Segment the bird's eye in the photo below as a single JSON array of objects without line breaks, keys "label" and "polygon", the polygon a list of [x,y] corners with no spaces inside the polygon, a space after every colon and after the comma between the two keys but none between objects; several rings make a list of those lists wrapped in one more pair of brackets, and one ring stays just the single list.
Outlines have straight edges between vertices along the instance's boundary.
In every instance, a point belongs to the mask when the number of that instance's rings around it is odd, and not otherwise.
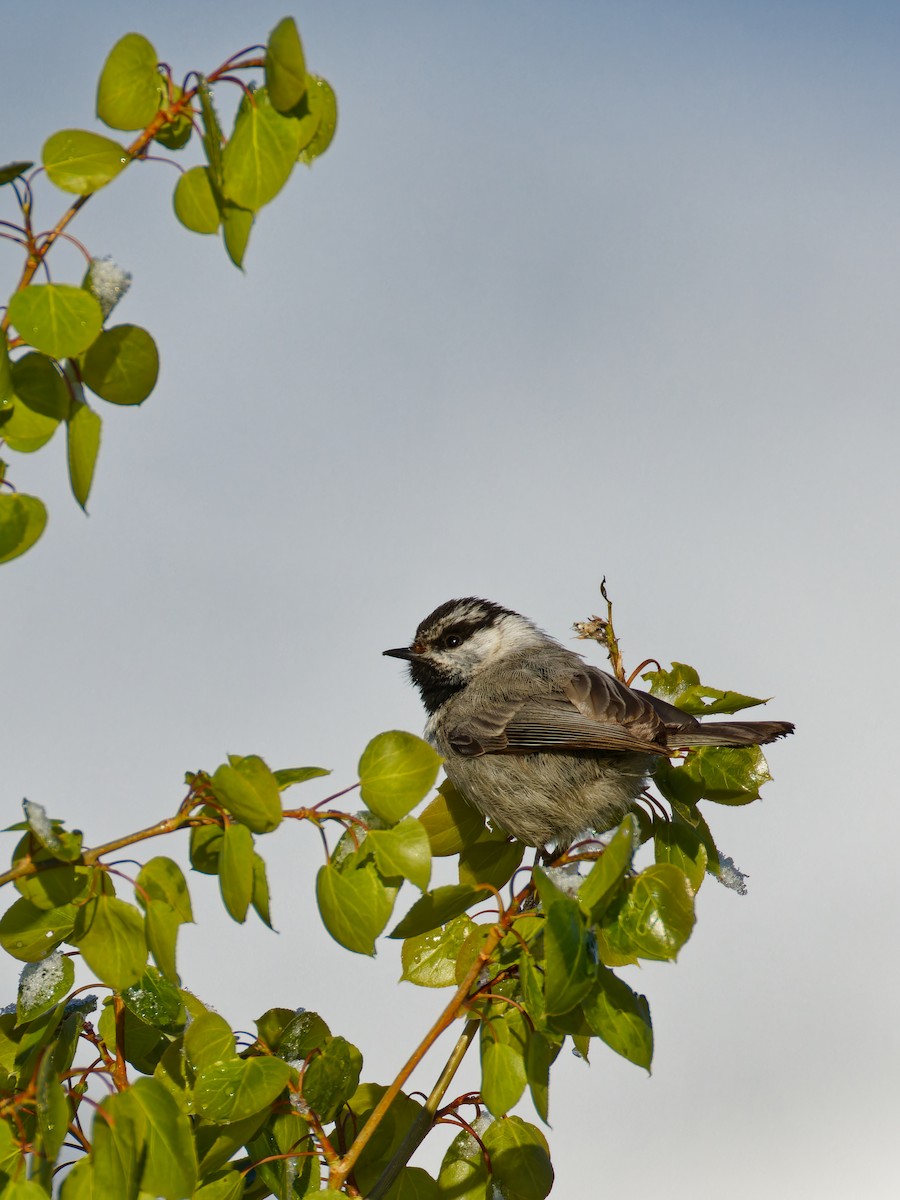
[{"label": "bird's eye", "polygon": [[444,640],[444,644],[446,648],[456,648],[462,644],[462,638],[457,635],[448,635]]}]

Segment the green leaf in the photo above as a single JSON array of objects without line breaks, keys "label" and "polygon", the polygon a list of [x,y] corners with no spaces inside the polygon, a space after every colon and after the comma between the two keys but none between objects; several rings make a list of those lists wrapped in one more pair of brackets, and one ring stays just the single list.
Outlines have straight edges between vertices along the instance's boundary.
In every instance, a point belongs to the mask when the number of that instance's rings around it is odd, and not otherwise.
[{"label": "green leaf", "polygon": [[195,1107],[200,1115],[214,1121],[226,1124],[245,1118],[270,1106],[287,1084],[292,1068],[283,1059],[271,1057],[255,1057],[245,1060],[237,1059],[210,1064],[199,1072],[194,1091]]},{"label": "green leaf", "polygon": [[80,130],[62,130],[50,136],[44,144],[42,152],[43,164],[51,181],[62,190],[81,195],[91,194],[109,183],[131,160],[127,150],[115,141],[100,135]]},{"label": "green leaf", "polygon": [[512,841],[490,837],[464,848],[460,853],[459,862],[459,883],[473,886],[480,883],[486,883],[498,889],[508,882],[521,863],[525,849],[524,844],[516,840]]},{"label": "green leaf", "polygon": [[85,384],[101,398],[118,405],[136,405],[142,403],[152,391],[158,378],[159,360],[156,344],[148,331],[134,325],[124,324],[104,330],[89,347],[81,365],[81,374]]},{"label": "green leaf", "polygon": [[525,1062],[527,1078],[532,1099],[536,1110],[544,1122],[548,1124],[549,1112],[549,1078],[550,1068],[558,1055],[562,1045],[562,1038],[555,1040],[534,1030],[528,1040]]},{"label": "green leaf", "polygon": [[0,497],[0,563],[8,561],[26,552],[40,537],[46,525],[47,513],[42,501],[35,497],[19,494],[2,493]]},{"label": "green leaf", "polygon": [[159,900],[151,900],[145,907],[145,935],[149,951],[161,972],[173,983],[178,983],[179,979],[177,971],[176,954],[178,932],[182,922],[179,916],[166,902]]},{"label": "green leaf", "polygon": [[365,749],[359,763],[362,801],[378,816],[392,824],[398,821],[422,800],[434,784],[441,761],[440,756],[423,740],[406,732],[392,731],[377,735]]},{"label": "green leaf", "polygon": [[767,700],[748,696],[732,691],[724,691],[702,685],[695,669],[686,664],[673,662],[671,671],[658,670],[645,673],[641,678],[650,684],[650,692],[692,715],[732,714],[747,708],[764,704]]},{"label": "green leaf", "polygon": [[103,894],[79,908],[74,934],[70,940],[76,944],[87,964],[101,982],[120,992],[140,980],[144,972],[148,954],[142,916],[134,906],[115,897]]},{"label": "green leaf", "polygon": [[437,1182],[423,1168],[413,1167],[402,1167],[394,1184],[387,1194],[388,1200],[440,1200],[440,1194]]},{"label": "green leaf", "polygon": [[493,1017],[482,1022],[480,1039],[482,1082],[481,1090],[484,1101],[491,1113],[497,1116],[504,1114],[518,1102],[525,1089],[527,1078],[525,1062],[529,1033],[524,1017],[518,1010],[511,1008],[500,1017]]},{"label": "green leaf", "polygon": [[673,960],[690,935],[695,921],[693,892],[689,880],[680,869],[668,862],[648,867],[637,876],[621,901],[608,910],[601,927],[604,937],[612,950],[623,955],[633,954],[650,960]]},{"label": "green leaf", "polygon": [[34,165],[33,162],[23,161],[17,161],[3,165],[0,169],[0,186],[12,182],[23,175]]},{"label": "green leaf", "polygon": [[313,1159],[303,1154],[309,1150],[309,1125],[297,1112],[272,1113],[246,1147],[251,1161],[256,1164],[254,1174],[275,1196],[292,1199],[307,1194],[313,1170]]},{"label": "green leaf", "polygon": [[111,998],[107,998],[96,1029],[99,1035],[110,1047],[121,1044],[125,1059],[139,1072],[149,1075],[153,1073],[172,1041],[170,1036],[159,1029],[145,1023],[126,1007],[122,1016],[122,1032],[120,1037],[116,1015]]},{"label": "green leaf", "polygon": [[[155,135],[154,140],[168,149],[173,150],[179,150],[187,144],[193,134],[193,125],[190,113],[182,109],[174,119],[165,123]],[[168,113],[181,99],[183,94],[183,88],[169,81],[168,85],[163,85],[166,93],[162,98],[162,105]]]},{"label": "green leaf", "polygon": [[78,911],[71,903],[50,910],[40,909],[24,898],[14,902],[0,918],[0,944],[6,952],[22,962],[38,962],[44,959],[64,940],[72,933]]},{"label": "green leaf", "polygon": [[19,877],[13,883],[21,895],[32,902],[37,908],[48,910],[68,904],[84,898],[91,887],[96,869],[56,861],[53,853],[41,848],[32,851],[32,861],[41,868],[34,874]]},{"label": "green leaf", "polygon": [[701,787],[704,798],[721,804],[740,806],[759,798],[759,788],[772,779],[764,753],[759,746],[735,748],[703,747],[689,754],[682,771],[687,769],[690,775],[696,778]]},{"label": "green leaf", "polygon": [[[223,835],[223,828],[216,824],[192,827],[190,835],[189,851],[192,868],[198,872],[210,875],[218,875]],[[203,816],[216,816],[215,809],[205,808],[200,811]]]},{"label": "green leaf", "polygon": [[458,854],[466,847],[476,842],[485,830],[484,817],[449,781],[445,780],[438,789],[439,795],[427,805],[418,818],[429,836],[432,856],[447,857]]},{"label": "green leaf", "polygon": [[219,875],[221,894],[227,910],[234,920],[241,924],[245,921],[253,890],[253,837],[245,825],[230,823],[224,829]]},{"label": "green leaf", "polygon": [[12,374],[12,365],[9,356],[7,336],[0,330],[0,413],[2,413],[12,399],[14,390]]},{"label": "green leaf", "polygon": [[141,892],[145,893],[152,900],[161,900],[168,904],[177,914],[181,922],[193,923],[193,916],[187,882],[179,865],[173,859],[163,856],[157,856],[147,861],[138,873],[136,894],[139,902],[142,903]]},{"label": "green leaf", "polygon": [[464,885],[446,885],[423,894],[389,935],[392,939],[413,937],[443,925],[462,913],[478,901],[486,899],[487,894],[483,891]]},{"label": "green leaf", "polygon": [[130,1090],[104,1098],[94,1119],[92,1137],[93,1145],[92,1154],[94,1166],[94,1196],[122,1200],[139,1200],[140,1178],[146,1151],[145,1133],[146,1123],[142,1110],[129,1096]]},{"label": "green leaf", "polygon": [[245,1181],[238,1168],[228,1167],[206,1180],[193,1194],[192,1200],[241,1200],[245,1195]]},{"label": "green leaf", "polygon": [[[82,288],[64,284],[32,284],[11,296],[8,308],[9,318],[25,341],[53,358],[75,357],[87,349],[100,333],[102,322],[101,308],[96,298]],[[18,363],[12,370],[16,379]]]},{"label": "green leaf", "polygon": [[344,874],[330,863],[319,869],[316,885],[317,901],[323,922],[330,935],[340,944],[351,951],[371,955],[375,955],[375,939],[383,930],[391,914],[392,903],[385,888],[372,867],[363,867]]},{"label": "green leaf", "polygon": [[276,829],[282,819],[282,808],[277,780],[260,757],[252,755],[247,757],[229,756],[229,763],[219,767],[212,777],[211,784],[214,795],[227,811],[254,833],[266,833]]},{"label": "green leaf", "polygon": [[596,923],[602,916],[614,895],[618,892],[621,882],[631,865],[635,848],[638,828],[637,821],[633,814],[627,814],[614,835],[592,867],[578,891],[577,902],[592,924]]},{"label": "green leaf", "polygon": [[284,17],[270,34],[265,54],[265,72],[266,88],[274,108],[282,113],[287,113],[297,105],[306,92],[306,69],[303,49],[296,23],[292,17]]},{"label": "green leaf", "polygon": [[456,963],[463,945],[471,932],[477,927],[467,915],[461,915],[443,927],[408,938],[403,942],[401,956],[403,970],[401,978],[419,986],[430,987],[457,986]]},{"label": "green leaf", "polygon": [[538,868],[535,872],[535,879],[546,914],[544,933],[545,971],[545,999],[546,1013],[550,1016],[564,1014],[576,1007],[590,990],[597,971],[596,947],[586,919],[575,900],[559,891],[544,872]]},{"label": "green leaf", "polygon": [[197,1180],[197,1166],[192,1130],[189,1118],[181,1109],[176,1100],[157,1079],[143,1078],[135,1081],[126,1093],[134,1106],[143,1114],[146,1131],[144,1137],[146,1148],[141,1177],[141,1189],[165,1200],[181,1200],[192,1193]]},{"label": "green leaf", "polygon": [[196,1017],[187,1027],[184,1037],[184,1049],[186,1058],[195,1071],[199,1072],[207,1067],[236,1059],[237,1055],[234,1035],[228,1023],[219,1014],[208,1012]]},{"label": "green leaf", "polygon": [[505,1200],[543,1200],[551,1191],[554,1179],[547,1141],[537,1127],[514,1116],[497,1119],[484,1131],[483,1140],[490,1157],[493,1171],[493,1183]]},{"label": "green leaf", "polygon": [[186,1014],[179,988],[168,980],[155,968],[149,967],[135,984],[120,993],[125,1004],[137,1018],[146,1024],[158,1029],[177,1030],[185,1025]]},{"label": "green leaf", "polygon": [[205,77],[198,77],[198,96],[201,108],[201,117],[204,129],[203,144],[214,185],[221,191],[222,179],[222,151],[223,135],[213,102],[208,82]]},{"label": "green leaf", "polygon": [[327,150],[333,139],[337,124],[337,103],[335,94],[329,83],[321,77],[310,75],[307,79],[307,100],[310,112],[315,122],[315,133],[300,152],[300,160],[308,165]]},{"label": "green leaf", "polygon": [[73,988],[75,975],[74,965],[71,958],[56,951],[40,962],[28,963],[23,969],[20,977],[16,1011],[18,1024],[28,1023],[52,1008]]},{"label": "green leaf", "polygon": [[644,996],[637,994],[622,980],[606,967],[600,966],[595,987],[582,1005],[585,1018],[592,1032],[619,1054],[649,1072],[653,1053],[653,1037],[649,1006]]},{"label": "green leaf", "polygon": [[370,830],[366,838],[374,851],[375,863],[383,876],[401,876],[409,880],[423,892],[428,888],[431,871],[431,854],[428,836],[420,822],[412,817],[406,817],[390,830]]},{"label": "green leaf", "polygon": [[159,109],[162,97],[162,81],[157,70],[157,54],[151,43],[140,34],[130,33],[125,35],[115,44],[106,60],[99,79],[96,105],[97,115],[104,123],[114,129],[131,131],[143,128],[150,124]]},{"label": "green leaf", "polygon": [[232,136],[223,152],[223,190],[225,197],[240,207],[256,212],[275,197],[287,181],[298,157],[300,136],[298,121],[280,114],[273,106],[265,89],[261,88],[244,100],[238,111]]},{"label": "green leaf", "polygon": [[268,928],[273,929],[270,912],[270,896],[265,863],[259,854],[254,852],[252,860],[252,884],[251,903],[257,914]]},{"label": "green leaf", "polygon": [[279,788],[282,791],[295,784],[305,782],[311,779],[331,774],[331,770],[318,767],[302,767],[298,768],[290,768],[278,770],[273,773]]},{"label": "green leaf", "polygon": [[213,234],[217,232],[222,220],[219,206],[208,166],[195,166],[180,176],[173,195],[173,204],[176,217],[187,229],[200,234]]},{"label": "green leaf", "polygon": [[454,1138],[443,1157],[438,1178],[438,1190],[441,1200],[488,1200],[490,1179],[484,1154],[479,1144],[469,1133],[464,1131]]},{"label": "green leaf", "polygon": [[[76,1162],[66,1175],[60,1191],[60,1200],[95,1200],[93,1160],[87,1156]],[[42,1200],[46,1200],[46,1196],[42,1193]]]},{"label": "green leaf", "polygon": [[[330,1029],[326,1023],[317,1013],[309,1011],[275,1010],[290,1013],[288,1020],[279,1030],[275,1038],[273,1047],[281,1058],[293,1063],[306,1059],[314,1050],[322,1047],[331,1036]],[[262,1037],[264,1017],[257,1025]]]},{"label": "green leaf", "polygon": [[687,876],[695,892],[699,889],[704,877],[709,861],[708,853],[699,833],[688,824],[676,816],[672,821],[654,823],[655,859],[657,863],[672,863]]},{"label": "green leaf", "polygon": [[[23,403],[33,412],[58,422],[66,418],[69,412],[70,399],[67,386],[54,361],[44,354],[31,352],[25,355],[12,364],[12,382],[15,398]],[[16,293],[21,296],[27,293]]]},{"label": "green leaf", "polygon": [[254,220],[254,212],[225,200],[222,207],[223,239],[228,256],[236,267],[243,270],[243,262]]},{"label": "green leaf", "polygon": [[85,512],[93,480],[94,472],[101,439],[102,420],[87,404],[73,404],[67,423],[67,455],[70,485],[77,502]]},{"label": "green leaf", "polygon": [[303,1074],[303,1097],[324,1125],[335,1119],[341,1107],[357,1091],[363,1059],[358,1049],[341,1037],[332,1037],[325,1042],[320,1052],[312,1057]]}]

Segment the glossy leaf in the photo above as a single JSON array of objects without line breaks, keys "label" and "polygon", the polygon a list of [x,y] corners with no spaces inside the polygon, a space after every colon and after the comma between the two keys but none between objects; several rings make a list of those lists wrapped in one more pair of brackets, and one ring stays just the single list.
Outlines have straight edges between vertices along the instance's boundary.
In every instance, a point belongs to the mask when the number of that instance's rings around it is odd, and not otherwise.
[{"label": "glossy leaf", "polygon": [[44,530],[47,520],[46,508],[40,499],[19,493],[5,493],[0,493],[0,563],[9,561],[26,552],[40,537]]},{"label": "glossy leaf", "polygon": [[463,945],[473,930],[477,928],[471,918],[462,914],[441,928],[429,931],[404,940],[401,952],[402,978],[418,986],[431,987],[457,986],[456,963]]},{"label": "glossy leaf", "polygon": [[704,877],[709,861],[708,853],[699,833],[684,821],[673,819],[672,821],[655,823],[654,830],[655,859],[657,863],[671,862],[687,876],[695,892],[699,889]]},{"label": "glossy leaf", "polygon": [[576,901],[593,924],[601,918],[613,896],[618,892],[622,880],[630,867],[635,850],[638,826],[634,814],[627,814],[580,886]]},{"label": "glossy leaf", "polygon": [[464,885],[446,885],[425,893],[412,907],[390,934],[390,938],[411,938],[443,925],[462,913],[479,900],[484,900],[489,893]]},{"label": "glossy leaf", "polygon": [[42,152],[43,164],[51,181],[62,190],[81,195],[91,194],[109,183],[131,161],[126,149],[116,142],[101,135],[81,130],[62,130],[50,136],[44,144]]},{"label": "glossy leaf", "polygon": [[319,869],[316,885],[317,901],[323,922],[330,935],[340,944],[353,952],[375,955],[375,939],[383,930],[391,914],[392,903],[387,891],[372,867],[363,867],[344,874],[330,863]]},{"label": "glossy leaf", "polygon": [[[154,140],[170,150],[179,150],[187,144],[193,134],[193,126],[191,117],[189,112],[182,108],[173,120],[166,122],[155,135]],[[183,94],[183,89],[176,84],[171,83],[163,86],[166,93],[162,98],[162,105],[168,113],[181,99]]]},{"label": "glossy leaf", "polygon": [[89,347],[81,364],[83,382],[101,398],[115,404],[128,406],[142,403],[152,391],[158,378],[159,358],[155,342],[147,331],[135,325],[125,324],[105,329]]},{"label": "glossy leaf", "polygon": [[[255,1166],[254,1175],[277,1197],[284,1197],[290,1200],[306,1194],[311,1181],[314,1160],[305,1153],[309,1150],[309,1125],[296,1111],[271,1114],[247,1146],[247,1151]],[[318,1161],[316,1167],[318,1176]]]},{"label": "glossy leaf", "polygon": [[101,439],[102,422],[100,416],[85,404],[73,405],[67,424],[67,457],[70,483],[73,494],[78,503],[85,511],[91,488]]},{"label": "glossy leaf", "polygon": [[454,1138],[444,1155],[438,1177],[438,1189],[441,1200],[487,1200],[490,1195],[490,1178],[484,1153],[475,1138],[465,1131]]},{"label": "glossy leaf", "polygon": [[146,1124],[141,1108],[135,1105],[128,1092],[104,1097],[94,1118],[92,1137],[93,1144],[92,1153],[94,1168],[93,1184],[95,1197],[114,1197],[118,1200],[137,1200],[139,1195],[141,1170],[146,1144],[145,1140]]},{"label": "glossy leaf", "polygon": [[147,861],[139,872],[136,882],[138,886],[136,892],[139,903],[142,902],[141,892],[145,893],[151,900],[162,900],[176,912],[181,922],[193,923],[192,907],[186,879],[179,865],[173,859],[163,856],[157,856]]},{"label": "glossy leaf", "polygon": [[[26,342],[53,358],[59,359],[78,356],[92,344],[100,332],[102,321],[101,307],[95,297],[82,288],[64,284],[33,284],[11,296],[8,308],[9,318]],[[14,379],[16,375],[16,365],[13,369]]]},{"label": "glossy leaf", "polygon": [[[317,1013],[308,1011],[291,1012],[286,1023],[280,1030],[273,1044],[280,1058],[293,1062],[305,1060],[314,1050],[322,1047],[331,1036],[330,1029],[326,1023]],[[261,1030],[263,1026],[262,1020],[256,1024]]]},{"label": "glossy leaf", "polygon": [[16,400],[24,404],[33,412],[58,422],[68,417],[70,401],[69,391],[61,374],[53,360],[45,354],[32,352],[18,359],[12,366],[12,385]]},{"label": "glossy leaf", "polygon": [[634,954],[642,958],[654,960],[670,960],[676,958],[679,950],[690,935],[695,921],[693,892],[689,881],[682,871],[670,863],[652,865],[638,875],[622,901],[609,910],[602,924],[604,937],[613,951],[623,955]]},{"label": "glossy leaf", "polygon": [[440,1192],[436,1180],[422,1168],[416,1167],[403,1167],[400,1171],[395,1182],[388,1194],[389,1200],[440,1200]]},{"label": "glossy leaf", "polygon": [[306,92],[306,70],[304,52],[296,23],[292,17],[284,17],[270,34],[265,54],[265,72],[266,88],[273,107],[281,113],[287,113],[297,105]]},{"label": "glossy leaf", "polygon": [[221,214],[208,166],[195,166],[180,176],[173,195],[173,204],[175,213],[179,221],[188,229],[199,234],[213,234],[217,232],[222,221]]},{"label": "glossy leaf", "polygon": [[525,1089],[527,1078],[525,1062],[529,1033],[525,1018],[518,1010],[511,1008],[502,1014],[482,1021],[480,1042],[482,1082],[481,1090],[484,1101],[491,1113],[497,1116],[504,1114],[518,1102]]},{"label": "glossy leaf", "polygon": [[223,152],[223,190],[225,197],[240,207],[255,212],[273,199],[287,182],[299,154],[299,130],[297,121],[278,112],[273,106],[265,89],[261,88],[245,99],[238,111],[232,135]]},{"label": "glossy leaf", "polygon": [[159,109],[162,97],[162,81],[157,69],[157,54],[151,43],[139,33],[128,33],[116,42],[106,60],[99,79],[97,97],[97,116],[111,128],[128,131],[142,129],[152,121]]},{"label": "glossy leaf", "polygon": [[267,833],[277,828],[282,818],[282,808],[277,780],[260,757],[252,755],[247,757],[229,756],[229,763],[219,767],[212,777],[211,784],[216,799],[239,821],[255,833]]},{"label": "glossy leaf", "polygon": [[230,822],[224,829],[219,875],[221,894],[227,910],[234,920],[240,923],[245,921],[253,891],[254,852],[252,835],[246,826]]},{"label": "glossy leaf", "polygon": [[197,1178],[197,1164],[191,1122],[175,1099],[158,1079],[144,1078],[135,1081],[126,1093],[135,1109],[143,1118],[143,1140],[146,1150],[142,1160],[141,1189],[162,1200],[179,1200],[192,1194]]},{"label": "glossy leaf", "polygon": [[533,1031],[528,1040],[525,1060],[526,1074],[532,1101],[542,1120],[547,1124],[549,1117],[549,1082],[550,1068],[558,1055],[562,1045],[562,1037],[556,1040],[537,1031]]},{"label": "glossy leaf", "polygon": [[76,944],[88,966],[101,982],[119,991],[137,982],[144,972],[148,954],[142,916],[134,906],[115,897],[103,894],[89,902],[79,910],[74,933],[70,940]]},{"label": "glossy leaf", "polygon": [[300,160],[308,165],[327,150],[335,135],[337,124],[337,102],[335,94],[329,83],[321,77],[310,75],[307,79],[307,99],[310,112],[315,122],[315,134],[304,145],[300,153]]},{"label": "glossy leaf", "polygon": [[192,1200],[242,1200],[245,1194],[245,1182],[243,1176],[237,1168],[227,1167],[210,1177],[193,1193]]},{"label": "glossy leaf", "polygon": [[184,1050],[186,1058],[195,1071],[199,1072],[211,1065],[229,1061],[237,1057],[234,1034],[226,1021],[219,1014],[208,1012],[196,1017],[187,1027],[184,1037]]},{"label": "glossy leaf", "polygon": [[535,878],[546,915],[544,934],[545,968],[545,1005],[547,1015],[564,1014],[574,1008],[590,990],[597,968],[593,938],[587,926],[587,922],[576,901],[560,892],[542,870],[536,869]]},{"label": "glossy leaf", "polygon": [[428,888],[431,871],[431,854],[428,836],[420,822],[412,817],[406,817],[392,828],[384,830],[371,829],[366,838],[374,853],[375,861],[379,871],[386,877],[401,876],[409,880],[423,892]]},{"label": "glossy leaf", "polygon": [[505,1200],[543,1200],[551,1191],[554,1179],[547,1141],[538,1128],[513,1115],[496,1120],[484,1131],[483,1140],[491,1159],[493,1183]]},{"label": "glossy leaf", "polygon": [[48,911],[40,908],[23,898],[14,902],[0,918],[0,944],[12,957],[24,962],[38,962],[45,958],[64,940],[68,939],[73,930],[78,911],[71,903]]},{"label": "glossy leaf", "polygon": [[199,1072],[194,1091],[195,1107],[200,1116],[225,1124],[245,1118],[268,1107],[284,1088],[291,1074],[291,1067],[283,1059],[271,1057],[256,1057],[243,1060],[237,1059],[210,1064]]},{"label": "glossy leaf", "polygon": [[431,844],[431,854],[436,857],[446,857],[458,854],[466,847],[476,842],[485,830],[484,819],[480,812],[464,798],[449,781],[445,780],[438,789],[439,793],[424,809],[418,819],[425,828]]},{"label": "glossy leaf", "polygon": [[724,691],[703,685],[696,670],[686,664],[673,662],[671,671],[658,670],[645,673],[641,678],[650,684],[650,692],[692,715],[732,714],[747,708],[765,704],[768,700],[751,697],[732,691]]},{"label": "glossy leaf", "polygon": [[649,1072],[653,1053],[653,1037],[649,1006],[644,996],[637,994],[621,979],[602,965],[598,971],[597,981],[590,994],[581,1004],[585,1018],[592,1031],[616,1052]]},{"label": "glossy leaf", "polygon": [[16,1010],[18,1025],[32,1021],[55,1006],[74,986],[75,971],[72,959],[56,951],[41,961],[29,963],[23,968],[19,982]]},{"label": "glossy leaf", "polygon": [[343,1103],[356,1093],[363,1059],[358,1049],[341,1037],[332,1037],[325,1042],[320,1052],[312,1057],[303,1073],[303,1097],[323,1124],[334,1120]]},{"label": "glossy leaf", "polygon": [[441,761],[440,757],[424,740],[399,730],[378,734],[364,750],[359,765],[362,800],[376,815],[392,824],[400,820],[425,797],[434,784]]},{"label": "glossy leaf", "polygon": [[168,980],[156,969],[149,966],[136,984],[123,990],[121,996],[126,1005],[136,1017],[144,1023],[155,1028],[170,1030],[179,1028],[184,1025],[186,1018],[185,1010],[178,987]]}]

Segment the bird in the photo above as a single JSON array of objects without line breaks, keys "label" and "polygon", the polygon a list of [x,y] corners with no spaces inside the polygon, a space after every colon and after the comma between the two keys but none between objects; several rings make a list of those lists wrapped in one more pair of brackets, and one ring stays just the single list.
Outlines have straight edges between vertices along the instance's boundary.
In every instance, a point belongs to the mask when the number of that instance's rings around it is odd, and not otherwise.
[{"label": "bird", "polygon": [[529,847],[564,849],[589,831],[602,832],[615,827],[641,796],[657,763],[693,746],[744,747],[769,743],[795,731],[789,721],[703,722],[655,696],[629,686],[584,660],[518,612],[476,596],[446,601],[420,622],[411,645],[383,651],[384,655],[406,661],[428,715],[424,736],[443,758],[448,780],[483,814]]}]

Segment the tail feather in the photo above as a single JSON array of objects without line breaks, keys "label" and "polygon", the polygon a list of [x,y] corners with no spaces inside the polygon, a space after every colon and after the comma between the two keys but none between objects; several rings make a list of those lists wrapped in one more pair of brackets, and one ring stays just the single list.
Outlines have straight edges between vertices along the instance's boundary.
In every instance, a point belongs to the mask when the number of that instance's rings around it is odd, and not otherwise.
[{"label": "tail feather", "polygon": [[796,726],[789,722],[761,721],[757,722],[694,722],[682,724],[666,723],[667,744],[671,748],[686,748],[706,746],[737,747],[766,744],[793,733]]}]

